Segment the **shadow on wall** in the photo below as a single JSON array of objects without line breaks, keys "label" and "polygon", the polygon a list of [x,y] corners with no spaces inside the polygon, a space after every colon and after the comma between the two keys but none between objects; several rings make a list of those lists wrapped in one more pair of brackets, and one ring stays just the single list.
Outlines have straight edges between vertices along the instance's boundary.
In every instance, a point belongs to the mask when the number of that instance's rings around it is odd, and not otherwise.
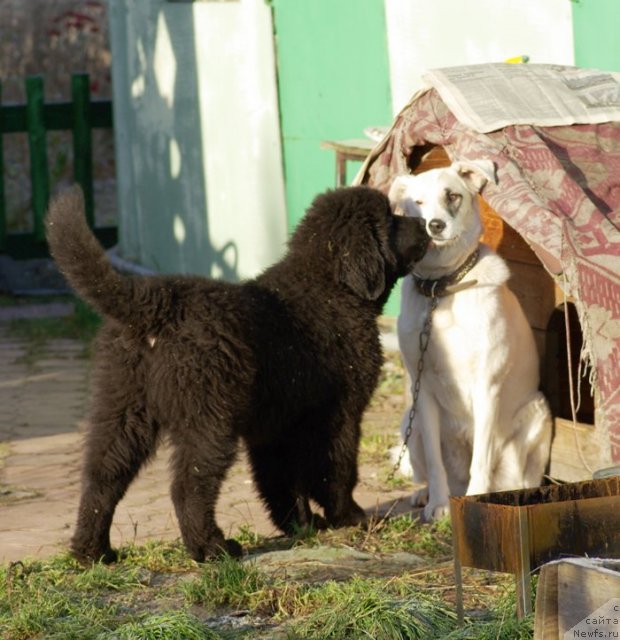
[{"label": "shadow on wall", "polygon": [[228,242],[217,250],[210,237],[205,174],[204,141],[209,132],[204,131],[199,102],[199,84],[193,4],[128,3],[118,0],[111,3],[110,12],[113,59],[113,79],[120,216],[119,227],[122,257],[164,273],[197,271],[197,264],[201,273],[232,281],[238,281],[238,248],[234,242]]}]

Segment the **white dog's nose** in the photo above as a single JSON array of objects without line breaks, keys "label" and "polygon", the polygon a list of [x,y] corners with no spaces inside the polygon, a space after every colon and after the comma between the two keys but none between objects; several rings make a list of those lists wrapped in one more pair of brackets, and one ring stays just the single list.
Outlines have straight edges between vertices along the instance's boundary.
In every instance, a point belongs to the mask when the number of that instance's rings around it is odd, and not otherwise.
[{"label": "white dog's nose", "polygon": [[431,234],[438,234],[442,232],[446,227],[446,223],[439,219],[431,219],[428,224],[428,227]]}]

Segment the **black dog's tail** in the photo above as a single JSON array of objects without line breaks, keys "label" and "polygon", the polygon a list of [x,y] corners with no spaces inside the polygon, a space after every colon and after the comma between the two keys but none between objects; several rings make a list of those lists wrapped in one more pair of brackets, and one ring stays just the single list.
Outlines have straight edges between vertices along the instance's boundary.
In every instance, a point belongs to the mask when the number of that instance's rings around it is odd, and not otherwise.
[{"label": "black dog's tail", "polygon": [[81,189],[75,186],[55,197],[49,207],[46,219],[46,235],[51,254],[60,270],[74,290],[99,313],[125,323],[130,323],[135,316],[133,300],[134,295],[132,279],[124,276],[115,271],[106,256],[104,250],[88,227],[84,213],[84,201]]}]

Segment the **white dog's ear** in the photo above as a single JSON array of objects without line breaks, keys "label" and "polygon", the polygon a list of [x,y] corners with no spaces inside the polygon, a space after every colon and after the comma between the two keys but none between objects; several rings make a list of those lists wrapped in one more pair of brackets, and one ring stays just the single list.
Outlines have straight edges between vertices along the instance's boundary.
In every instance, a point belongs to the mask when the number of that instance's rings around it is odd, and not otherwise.
[{"label": "white dog's ear", "polygon": [[409,175],[401,175],[396,177],[392,183],[388,194],[388,198],[394,211],[398,208],[407,188],[407,184],[411,176]]},{"label": "white dog's ear", "polygon": [[497,183],[494,163],[489,160],[478,160],[476,161],[458,161],[453,163],[452,167],[468,186],[472,192],[479,193],[487,182]]}]

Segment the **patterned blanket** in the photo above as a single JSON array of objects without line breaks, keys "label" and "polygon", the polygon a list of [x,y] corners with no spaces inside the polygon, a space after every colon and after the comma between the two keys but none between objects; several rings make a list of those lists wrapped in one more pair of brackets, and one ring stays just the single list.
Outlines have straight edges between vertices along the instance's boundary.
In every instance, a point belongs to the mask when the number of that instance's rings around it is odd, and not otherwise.
[{"label": "patterned blanket", "polygon": [[359,172],[356,182],[373,186],[387,192],[394,176],[409,172],[408,160],[415,146],[441,145],[453,160],[491,159],[497,166],[498,185],[488,184],[483,191],[484,198],[503,219],[520,233],[535,251],[548,271],[567,285],[569,294],[575,299],[584,336],[584,352],[592,364],[592,382],[596,395],[596,424],[609,437],[611,461],[620,462],[620,122],[550,127],[513,125],[488,133],[478,133],[459,122],[433,88],[415,96],[396,118],[386,137],[375,148]]}]

